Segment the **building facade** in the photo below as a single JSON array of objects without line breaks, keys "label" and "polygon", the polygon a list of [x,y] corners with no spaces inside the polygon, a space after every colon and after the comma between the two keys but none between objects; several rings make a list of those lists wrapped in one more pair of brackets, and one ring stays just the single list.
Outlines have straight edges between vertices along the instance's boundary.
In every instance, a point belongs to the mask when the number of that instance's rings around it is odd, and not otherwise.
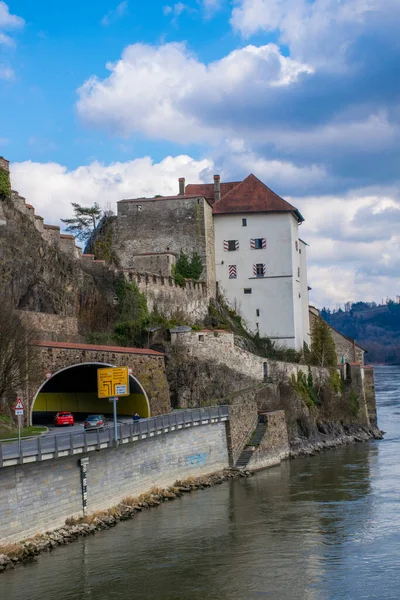
[{"label": "building facade", "polygon": [[215,240],[216,273],[219,289],[244,320],[250,330],[270,339],[280,345],[298,350],[302,350],[304,342],[309,343],[308,294],[306,262],[306,244],[299,239],[298,229],[303,220],[298,210],[279,197],[252,174],[213,204]]},{"label": "building facade", "polygon": [[189,255],[195,252],[201,256],[203,263],[202,280],[207,284],[207,297],[215,297],[217,289],[236,310],[251,331],[269,338],[280,345],[298,350],[310,342],[306,256],[306,243],[299,238],[299,227],[304,219],[298,210],[276,194],[252,174],[242,181],[223,183],[216,174],[212,184],[185,184],[185,180],[180,178],[178,196],[122,200],[118,204],[118,213],[113,225],[113,250],[121,267],[126,270],[155,273],[164,277],[170,275],[174,263],[181,250]]}]

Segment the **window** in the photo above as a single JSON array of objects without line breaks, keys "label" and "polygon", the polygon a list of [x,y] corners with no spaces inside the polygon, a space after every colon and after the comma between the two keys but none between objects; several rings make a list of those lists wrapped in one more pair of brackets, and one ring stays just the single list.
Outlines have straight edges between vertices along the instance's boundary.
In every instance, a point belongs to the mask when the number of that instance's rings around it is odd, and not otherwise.
[{"label": "window", "polygon": [[263,373],[264,379],[265,381],[268,377],[268,364],[269,363],[265,362],[263,364]]},{"label": "window", "polygon": [[264,277],[266,272],[266,269],[265,264],[258,263],[258,264],[253,265],[253,276],[258,277]]},{"label": "window", "polygon": [[239,249],[239,241],[237,240],[225,240],[224,243],[224,251],[235,251]]},{"label": "window", "polygon": [[266,247],[266,239],[264,238],[255,238],[250,240],[250,245],[251,249],[265,249]]},{"label": "window", "polygon": [[259,324],[260,323],[256,322],[256,329],[258,333],[259,331]]},{"label": "window", "polygon": [[247,218],[242,218],[242,226],[245,227],[247,226]]},{"label": "window", "polygon": [[205,335],[201,334],[198,336],[199,342],[204,342],[204,336]]},{"label": "window", "polygon": [[252,289],[250,288],[244,288],[244,294],[250,294],[252,293]]},{"label": "window", "polygon": [[229,279],[232,279],[237,278],[237,269],[236,265],[229,265],[228,270],[229,275]]},{"label": "window", "polygon": [[256,316],[259,317],[260,315],[260,309],[256,309]]},{"label": "window", "polygon": [[298,250],[298,241],[295,241],[295,248],[297,252]]},{"label": "window", "polygon": [[300,277],[300,267],[299,269],[298,267],[297,272],[298,277]]},{"label": "window", "polygon": [[142,209],[142,205],[137,205],[137,210],[139,213]]}]

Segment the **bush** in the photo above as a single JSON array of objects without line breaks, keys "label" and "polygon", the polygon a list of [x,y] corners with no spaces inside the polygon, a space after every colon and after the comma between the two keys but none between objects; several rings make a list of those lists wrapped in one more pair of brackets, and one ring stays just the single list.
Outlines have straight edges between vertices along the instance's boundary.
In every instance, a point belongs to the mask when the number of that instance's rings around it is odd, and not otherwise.
[{"label": "bush", "polygon": [[176,283],[182,287],[185,285],[185,279],[192,279],[196,281],[199,279],[203,271],[203,266],[202,261],[200,255],[195,252],[192,254],[191,258],[181,250],[179,257],[174,267],[173,271],[173,275]]},{"label": "bush", "polygon": [[291,375],[290,382],[294,390],[295,390],[305,403],[307,407],[311,408],[309,407],[320,405],[321,402],[317,392],[313,384],[313,380],[311,371],[310,370],[307,377],[302,371],[298,371],[297,377],[293,374]]},{"label": "bush", "polygon": [[340,375],[337,370],[333,370],[330,376],[329,382],[329,386],[331,390],[337,394],[342,393],[343,391],[344,386]]}]

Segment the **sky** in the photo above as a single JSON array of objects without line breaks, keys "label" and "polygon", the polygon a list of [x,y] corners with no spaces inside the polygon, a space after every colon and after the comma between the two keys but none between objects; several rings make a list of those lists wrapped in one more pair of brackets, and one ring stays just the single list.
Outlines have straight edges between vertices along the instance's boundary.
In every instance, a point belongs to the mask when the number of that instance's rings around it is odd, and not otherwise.
[{"label": "sky", "polygon": [[225,181],[241,179],[251,172],[301,211],[306,219],[299,232],[308,245],[308,273],[311,303],[333,307],[348,301],[377,301],[400,294],[400,0],[191,0],[175,3],[166,1],[60,0],[0,0],[0,154],[10,160],[13,185],[48,223],[59,224],[61,218],[71,216],[71,201],[89,205],[96,201],[105,208],[116,210],[116,202],[125,197],[177,194],[179,176],[190,182],[211,182],[215,172]]}]

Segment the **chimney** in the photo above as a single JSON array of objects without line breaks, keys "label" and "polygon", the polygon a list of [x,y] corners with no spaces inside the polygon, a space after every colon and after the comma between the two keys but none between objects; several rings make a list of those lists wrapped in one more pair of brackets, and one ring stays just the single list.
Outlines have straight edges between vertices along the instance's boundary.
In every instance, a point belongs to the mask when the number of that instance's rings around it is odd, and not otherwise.
[{"label": "chimney", "polygon": [[180,178],[179,179],[179,195],[184,195],[185,193],[185,179],[186,178],[182,177]]},{"label": "chimney", "polygon": [[214,175],[214,201],[217,202],[220,198],[221,194],[220,193],[220,175]]}]

